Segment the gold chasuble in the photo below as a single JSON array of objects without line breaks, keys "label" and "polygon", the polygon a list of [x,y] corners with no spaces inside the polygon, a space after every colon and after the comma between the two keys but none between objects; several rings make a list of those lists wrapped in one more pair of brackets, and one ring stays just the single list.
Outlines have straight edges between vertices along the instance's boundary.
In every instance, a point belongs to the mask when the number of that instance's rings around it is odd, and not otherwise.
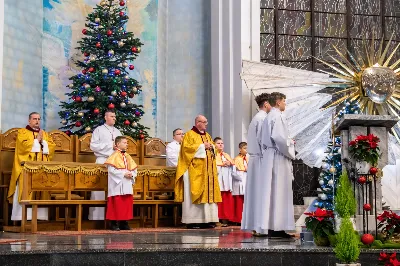
[{"label": "gold chasuble", "polygon": [[[28,126],[26,128],[22,128],[18,130],[16,142],[15,152],[12,173],[9,188],[8,195],[8,199],[11,204],[13,201],[13,194],[15,193],[17,183],[18,181],[19,195],[18,201],[22,200],[21,199],[23,187],[23,177],[21,174],[22,170],[21,163],[27,161],[50,161],[53,157],[56,146],[51,137],[43,130],[43,139],[48,143],[49,154],[43,154],[42,152],[43,146],[40,152],[31,152],[35,139],[39,133],[39,130],[35,130]],[[30,197],[33,197],[32,192]]]},{"label": "gold chasuble", "polygon": [[184,191],[183,176],[186,171],[188,172],[190,183],[191,200],[193,204],[201,204],[222,202],[221,194],[219,186],[215,157],[213,152],[209,150],[206,150],[206,158],[195,158],[195,155],[200,145],[206,142],[213,144],[211,136],[207,133],[200,133],[196,127],[192,127],[194,128],[185,134],[181,144],[181,147],[178,162],[175,183],[175,202],[184,202]]},{"label": "gold chasuble", "polygon": [[[117,151],[110,155],[110,156],[104,164],[112,166],[117,169],[126,169],[130,171],[134,171],[137,167],[137,165],[130,155],[127,153],[125,152]],[[124,158],[125,156],[125,160]]]}]

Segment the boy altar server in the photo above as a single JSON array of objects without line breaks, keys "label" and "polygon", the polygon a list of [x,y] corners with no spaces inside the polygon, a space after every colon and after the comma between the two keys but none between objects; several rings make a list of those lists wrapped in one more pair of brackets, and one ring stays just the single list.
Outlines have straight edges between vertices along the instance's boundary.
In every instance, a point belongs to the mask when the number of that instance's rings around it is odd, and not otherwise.
[{"label": "boy altar server", "polygon": [[216,156],[216,160],[218,176],[219,184],[222,198],[222,202],[218,204],[218,214],[221,221],[223,227],[227,226],[229,221],[233,222],[234,213],[234,209],[232,193],[232,170],[234,163],[232,159],[228,154],[223,151],[224,147],[223,140],[219,137],[215,137],[214,141],[217,152]]},{"label": "boy altar server", "polygon": [[120,230],[131,230],[127,222],[133,218],[133,187],[137,173],[137,166],[136,164],[129,154],[125,153],[128,147],[127,137],[123,136],[118,136],[115,140],[116,150],[107,160],[104,164],[108,166],[108,195],[106,219],[111,221],[111,230],[119,231]]},{"label": "boy altar server", "polygon": [[235,167],[234,165],[232,174],[233,180],[232,179],[233,187],[232,191],[234,206],[234,216],[232,221],[236,223],[241,223],[242,217],[244,198],[245,189],[246,185],[247,173],[248,158],[247,149],[247,143],[242,141],[239,145],[239,155],[235,157],[234,161]]}]

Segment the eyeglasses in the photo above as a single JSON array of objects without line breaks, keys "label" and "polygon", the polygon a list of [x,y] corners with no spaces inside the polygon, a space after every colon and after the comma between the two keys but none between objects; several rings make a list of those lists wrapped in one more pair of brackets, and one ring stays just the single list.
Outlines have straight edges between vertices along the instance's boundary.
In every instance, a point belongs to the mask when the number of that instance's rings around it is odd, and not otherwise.
[{"label": "eyeglasses", "polygon": [[208,121],[197,121],[206,125],[208,124]]}]

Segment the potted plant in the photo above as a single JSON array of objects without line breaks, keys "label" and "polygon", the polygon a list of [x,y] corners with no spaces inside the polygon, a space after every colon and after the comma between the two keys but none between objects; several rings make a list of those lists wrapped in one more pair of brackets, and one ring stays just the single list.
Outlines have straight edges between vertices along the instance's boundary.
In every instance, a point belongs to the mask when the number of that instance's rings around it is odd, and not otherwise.
[{"label": "potted plant", "polygon": [[338,259],[342,262],[335,265],[339,266],[356,266],[362,264],[356,263],[358,259],[360,253],[359,244],[359,238],[358,234],[355,234],[352,223],[347,215],[347,217],[342,218],[339,232],[336,237],[337,241],[336,246],[334,250],[337,260]]},{"label": "potted plant", "polygon": [[397,259],[397,257],[396,252],[391,254],[387,254],[386,252],[381,252],[379,258],[379,260],[381,265],[390,266],[395,266],[400,265],[400,263]]},{"label": "potted plant", "polygon": [[351,185],[350,181],[347,174],[347,171],[344,167],[339,180],[336,196],[334,199],[335,208],[337,215],[335,218],[335,231],[338,232],[340,227],[341,218],[345,217],[349,217],[352,222],[353,224],[353,228],[356,229],[354,219],[350,217],[354,216],[356,211],[356,201]]},{"label": "potted plant", "polygon": [[400,237],[400,216],[395,213],[392,211],[385,211],[377,217],[378,222],[379,221],[378,225],[378,229],[380,229],[382,234],[384,238],[384,240],[390,240],[388,239],[392,237],[392,238],[397,239]]},{"label": "potted plant", "polygon": [[315,212],[309,213],[304,214],[309,216],[305,219],[306,227],[313,233],[314,243],[318,246],[329,246],[330,242],[329,241],[329,236],[334,235],[333,224],[333,211],[319,208],[317,208]]},{"label": "potted plant", "polygon": [[353,140],[349,142],[349,151],[351,155],[356,161],[356,167],[359,173],[367,174],[371,168],[375,168],[377,164],[380,157],[379,149],[378,144],[380,140],[378,137],[372,134],[367,135],[359,135]]}]

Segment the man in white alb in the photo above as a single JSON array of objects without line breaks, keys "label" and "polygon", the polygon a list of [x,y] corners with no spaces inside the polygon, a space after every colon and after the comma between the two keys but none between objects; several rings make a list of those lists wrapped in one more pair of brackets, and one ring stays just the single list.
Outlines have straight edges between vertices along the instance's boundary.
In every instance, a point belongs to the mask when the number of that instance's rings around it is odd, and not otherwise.
[{"label": "man in white alb", "polygon": [[262,223],[262,218],[258,210],[263,208],[268,200],[265,196],[263,189],[262,191],[263,176],[260,170],[262,158],[262,151],[260,142],[262,125],[264,120],[267,116],[267,113],[272,109],[268,101],[269,97],[269,93],[262,93],[255,98],[259,111],[253,118],[249,126],[248,135],[247,149],[249,156],[249,160],[247,168],[247,180],[245,190],[244,203],[241,227],[244,230],[252,230],[254,236],[266,236],[267,234],[261,230],[260,224]]},{"label": "man in white alb", "polygon": [[183,132],[182,129],[178,128],[173,131],[173,141],[168,144],[166,148],[166,166],[175,167],[177,166],[180,149],[183,136]]},{"label": "man in white alb", "polygon": [[[96,163],[101,164],[105,163],[108,157],[113,153],[116,148],[114,142],[115,144],[115,138],[122,135],[118,129],[114,127],[116,120],[116,113],[112,110],[107,110],[105,113],[105,124],[96,128],[92,135],[90,146],[96,157]],[[104,207],[90,207],[89,210],[89,220],[104,220],[105,218]],[[93,191],[91,194],[91,200],[105,200],[105,191]]]}]

